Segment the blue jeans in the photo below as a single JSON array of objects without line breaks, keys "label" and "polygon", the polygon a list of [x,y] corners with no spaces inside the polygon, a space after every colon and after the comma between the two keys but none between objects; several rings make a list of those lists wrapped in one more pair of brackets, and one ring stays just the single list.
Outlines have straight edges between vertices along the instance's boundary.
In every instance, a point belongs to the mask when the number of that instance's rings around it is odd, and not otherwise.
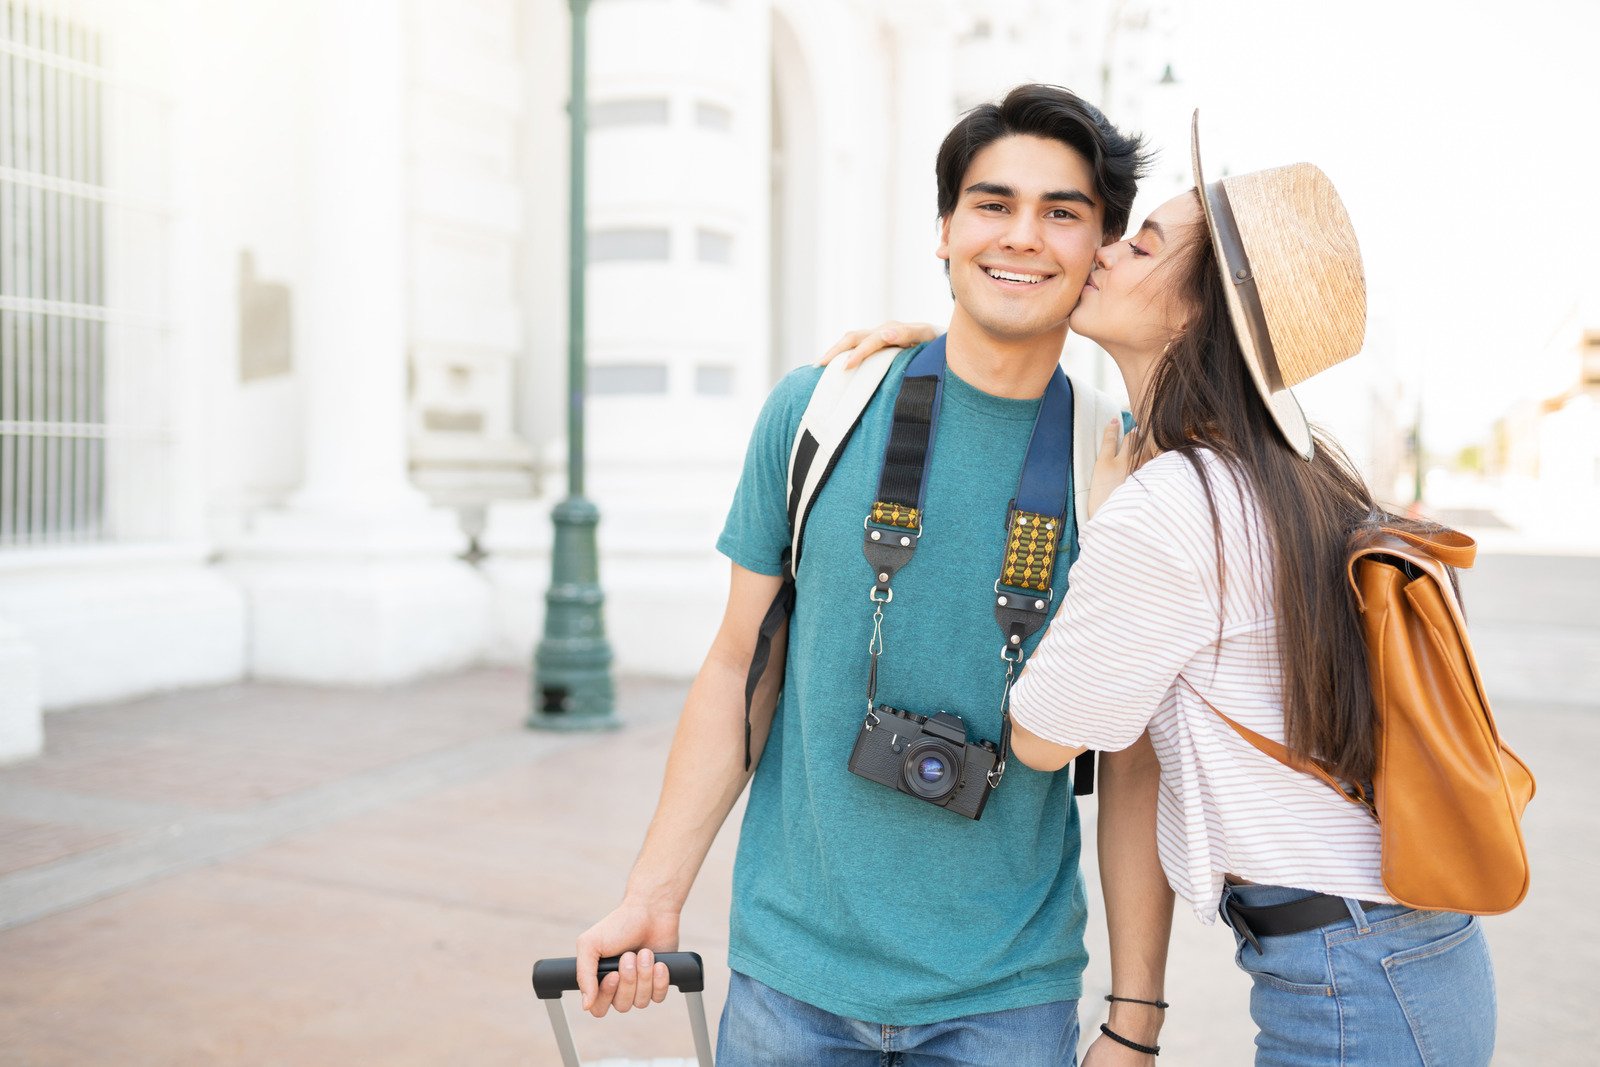
[{"label": "blue jeans", "polygon": [[1076,1000],[999,1011],[917,1026],[890,1026],[842,1017],[789,997],[737,971],[731,972],[729,992],[720,1025],[716,1060],[720,1067],[917,1067],[988,1065],[1002,1067],[1075,1067],[1079,1031]]},{"label": "blue jeans", "polygon": [[[1236,929],[1237,963],[1253,980],[1250,1011],[1257,1028],[1257,1067],[1476,1067],[1489,1064],[1495,1043],[1496,997],[1490,955],[1477,918],[1448,912],[1417,911],[1400,905],[1363,906],[1355,900],[1345,900],[1351,918],[1298,934],[1260,938],[1260,952]],[[1224,887],[1222,917],[1226,923],[1229,898],[1249,908],[1282,904],[1312,895],[1307,891],[1259,884]]]}]

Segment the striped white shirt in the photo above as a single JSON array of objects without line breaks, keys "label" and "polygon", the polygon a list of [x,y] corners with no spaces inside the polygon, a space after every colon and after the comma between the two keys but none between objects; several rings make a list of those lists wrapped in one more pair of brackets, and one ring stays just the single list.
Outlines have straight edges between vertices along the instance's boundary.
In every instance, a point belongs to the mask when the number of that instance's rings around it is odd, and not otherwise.
[{"label": "striped white shirt", "polygon": [[1161,861],[1170,883],[1207,924],[1215,919],[1225,873],[1253,881],[1388,902],[1380,877],[1378,826],[1365,810],[1341,798],[1322,782],[1284,766],[1251,746],[1199,699],[1198,693],[1238,723],[1274,740],[1284,741],[1281,657],[1273,602],[1268,539],[1251,489],[1240,486],[1215,454],[1203,452],[1221,529],[1226,595],[1220,596],[1212,519],[1201,480],[1185,457],[1169,452],[1148,463],[1115,490],[1081,532],[1081,550],[1063,603],[1011,695],[1013,720],[1057,744],[1118,752],[1148,729],[1162,768],[1156,830]]}]

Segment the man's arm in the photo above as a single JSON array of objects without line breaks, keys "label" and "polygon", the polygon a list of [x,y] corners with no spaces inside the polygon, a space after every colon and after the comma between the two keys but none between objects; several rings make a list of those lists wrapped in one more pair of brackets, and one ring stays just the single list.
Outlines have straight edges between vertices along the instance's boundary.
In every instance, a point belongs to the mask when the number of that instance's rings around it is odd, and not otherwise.
[{"label": "man's arm", "polygon": [[[1164,1000],[1164,980],[1173,909],[1174,895],[1160,863],[1156,843],[1156,807],[1160,768],[1147,732],[1127,750],[1100,754],[1098,854],[1109,936],[1113,995],[1149,1001]],[[1107,1025],[1118,1034],[1142,1045],[1156,1045],[1165,1012],[1154,1007],[1134,1003],[1112,1002]],[[1154,1058],[1119,1045],[1102,1034],[1084,1057],[1084,1067],[1155,1063]]]},{"label": "man's arm", "polygon": [[[654,952],[677,949],[679,916],[691,887],[717,833],[750,777],[744,766],[744,715],[745,685],[761,622],[781,585],[781,578],[761,575],[735,564],[722,624],[688,694],[671,747],[660,797],[642,848],[629,876],[621,904],[577,939],[577,970],[584,1009],[599,1018],[612,1007],[622,1012],[663,999],[668,988],[666,965],[654,963]],[[768,669],[757,691],[752,709],[751,768],[759,761],[770,728],[783,673],[787,623],[774,638]],[[622,953],[618,972],[596,983],[597,959]]]}]

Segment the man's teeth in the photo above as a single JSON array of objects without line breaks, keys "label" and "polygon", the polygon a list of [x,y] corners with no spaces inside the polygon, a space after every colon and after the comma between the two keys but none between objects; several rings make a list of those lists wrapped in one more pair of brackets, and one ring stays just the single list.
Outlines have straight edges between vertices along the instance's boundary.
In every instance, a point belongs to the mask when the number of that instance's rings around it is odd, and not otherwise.
[{"label": "man's teeth", "polygon": [[1033,284],[1043,281],[1046,276],[1030,274],[1023,274],[989,268],[985,271],[994,279]]}]

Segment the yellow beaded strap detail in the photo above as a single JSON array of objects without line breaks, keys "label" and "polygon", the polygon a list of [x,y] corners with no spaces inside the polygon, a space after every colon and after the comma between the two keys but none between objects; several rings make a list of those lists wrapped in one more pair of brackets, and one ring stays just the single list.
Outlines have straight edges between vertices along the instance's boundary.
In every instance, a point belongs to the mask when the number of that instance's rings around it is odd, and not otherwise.
[{"label": "yellow beaded strap detail", "polygon": [[870,512],[871,522],[914,530],[920,526],[921,514],[918,508],[900,504],[875,501]]},{"label": "yellow beaded strap detail", "polygon": [[1002,584],[1015,588],[1042,592],[1049,589],[1058,541],[1061,520],[1056,517],[1017,511],[1013,515],[1001,580]]}]

